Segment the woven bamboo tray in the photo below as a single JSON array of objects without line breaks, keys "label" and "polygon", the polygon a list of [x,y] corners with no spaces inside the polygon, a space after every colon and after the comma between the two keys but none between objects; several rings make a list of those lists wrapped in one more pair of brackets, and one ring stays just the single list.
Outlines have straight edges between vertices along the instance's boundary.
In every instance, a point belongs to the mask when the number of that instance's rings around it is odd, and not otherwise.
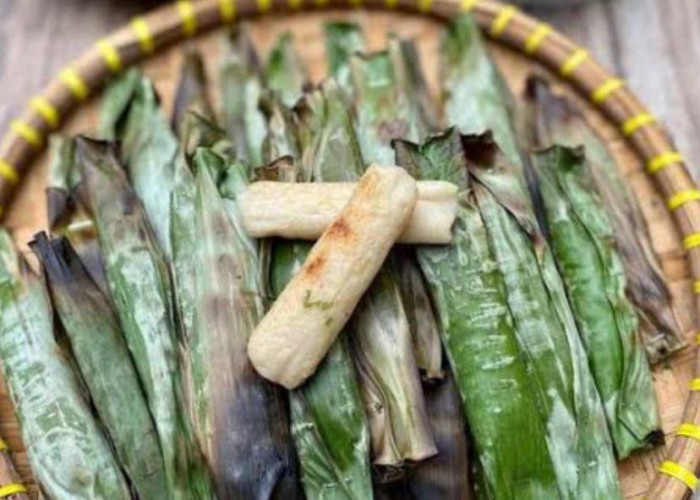
[{"label": "woven bamboo tray", "polygon": [[[57,131],[70,133],[95,129],[99,87],[112,75],[139,61],[153,79],[169,112],[181,59],[181,43],[196,43],[207,55],[207,67],[212,87],[216,87],[221,28],[242,18],[250,21],[250,32],[263,55],[279,34],[288,29],[295,34],[298,46],[316,81],[325,74],[322,28],[323,20],[345,18],[364,26],[371,48],[381,49],[389,32],[417,39],[431,89],[437,96],[437,63],[438,35],[441,23],[460,12],[471,11],[492,42],[493,53],[512,90],[520,95],[527,75],[533,72],[544,74],[582,107],[614,153],[638,199],[648,223],[655,248],[671,286],[677,317],[692,346],[696,336],[696,317],[700,285],[700,195],[671,140],[653,116],[620,81],[595,62],[588,52],[546,26],[524,15],[511,6],[488,0],[348,0],[347,4],[338,0],[295,0],[204,0],[180,1],[139,18],[98,43],[53,80],[41,95],[31,100],[24,114],[14,121],[0,146],[0,217],[23,249],[30,236],[46,226],[44,199],[46,157],[43,151],[47,134]],[[694,347],[690,347],[653,372],[668,446],[634,456],[618,465],[626,499],[677,500],[690,497],[700,465],[700,382]],[[6,438],[20,478],[13,478],[6,451],[0,442],[0,497],[27,498],[1,486],[18,481],[27,484],[31,498],[37,496],[12,405],[4,391],[0,393],[0,435]],[[692,424],[695,436],[674,435],[681,423]]]}]

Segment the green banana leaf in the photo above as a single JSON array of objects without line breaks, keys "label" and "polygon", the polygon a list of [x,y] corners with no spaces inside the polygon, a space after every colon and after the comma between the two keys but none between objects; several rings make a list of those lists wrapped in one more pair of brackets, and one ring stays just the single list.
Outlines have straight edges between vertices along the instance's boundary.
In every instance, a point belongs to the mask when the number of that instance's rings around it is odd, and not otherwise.
[{"label": "green banana leaf", "polygon": [[196,48],[189,46],[183,51],[183,60],[181,64],[179,78],[174,99],[171,126],[181,140],[185,131],[187,115],[193,112],[210,120],[214,120],[214,115],[208,90],[208,83],[203,56]]},{"label": "green banana leaf", "polygon": [[512,97],[496,66],[489,56],[488,49],[477,24],[469,14],[462,14],[446,25],[442,36],[440,48],[440,70],[444,108],[447,126],[456,127],[462,135],[480,134],[491,130],[496,142],[509,160],[516,165],[521,165],[522,161],[514,127],[514,105]]},{"label": "green banana leaf", "polygon": [[[357,380],[346,336],[344,332],[337,340],[312,378],[300,388],[290,392],[291,422],[292,433],[299,456],[305,493],[308,499],[327,499],[372,500],[372,494],[369,451],[369,431],[365,418]],[[271,284],[273,294],[278,295],[303,264],[311,245],[299,243],[292,245],[275,245],[272,263]]]},{"label": "green banana leaf", "polygon": [[534,145],[541,148],[557,144],[570,147],[584,146],[593,181],[613,225],[618,249],[628,281],[628,290],[637,310],[640,322],[640,331],[650,363],[658,363],[686,345],[674,313],[669,288],[652,247],[645,219],[619,168],[603,142],[596,134],[579,110],[566,98],[554,94],[545,80],[533,77],[528,82],[529,123],[535,135]]},{"label": "green banana leaf", "polygon": [[130,351],[140,378],[158,434],[171,499],[207,499],[212,498],[210,479],[199,454],[181,397],[182,385],[179,367],[177,337],[173,316],[172,287],[166,261],[147,219],[144,206],[129,185],[123,167],[117,162],[114,145],[81,137],[76,141],[76,150],[105,262],[111,295]]},{"label": "green banana leaf", "polygon": [[[355,55],[351,61],[355,92],[355,128],[365,163],[377,162],[388,165],[394,164],[394,152],[391,146],[392,140],[403,139],[417,141],[426,136],[432,128],[428,100],[423,98],[426,86],[423,79],[417,54],[411,42],[390,37],[388,51],[367,56]],[[399,251],[392,251],[387,264],[397,279],[408,318],[417,364],[427,379],[442,378],[442,352],[438,327],[413,249],[407,247]]]},{"label": "green banana leaf", "polygon": [[[406,461],[418,461],[434,455],[436,451],[427,416],[411,342],[409,325],[396,281],[389,270],[383,269],[358,306],[347,328],[355,362],[360,378],[361,392],[370,426],[374,464],[381,466],[381,473],[389,478],[403,473],[402,465]],[[323,182],[357,181],[363,170],[360,149],[342,90],[331,80],[321,85],[320,90],[305,95],[297,107],[302,155],[302,171],[311,172],[313,180]]]},{"label": "green banana leaf", "polygon": [[445,347],[469,424],[482,474],[483,499],[561,499],[555,468],[548,448],[546,423],[541,418],[541,402],[532,390],[532,379],[526,359],[521,351],[515,322],[508,300],[507,287],[497,261],[491,250],[487,229],[477,207],[459,135],[452,129],[418,146],[397,142],[399,163],[410,167],[421,178],[453,182],[460,186],[458,216],[453,228],[453,245],[418,248],[418,259],[429,284],[441,324]]},{"label": "green banana leaf", "polygon": [[265,69],[265,75],[266,85],[269,90],[278,93],[283,104],[290,108],[294,106],[304,90],[309,84],[308,72],[295,48],[294,39],[292,33],[286,33],[280,36],[276,44],[270,52]]},{"label": "green banana leaf", "polygon": [[356,23],[341,21],[333,21],[324,24],[324,37],[326,56],[328,63],[328,72],[330,76],[334,78],[339,87],[345,91],[350,95],[352,92],[352,87],[350,69],[350,59],[353,54],[364,52],[366,45],[364,34],[360,27]]},{"label": "green banana leaf", "polygon": [[296,471],[296,460],[291,443],[286,415],[286,403],[280,391],[256,374],[247,357],[246,350],[248,338],[264,313],[264,298],[256,264],[257,254],[239,225],[234,223],[220,195],[213,175],[222,175],[227,160],[210,149],[199,148],[194,157],[196,185],[194,209],[195,233],[198,240],[192,257],[195,271],[195,304],[194,327],[187,348],[191,361],[193,391],[194,425],[207,462],[212,469],[219,498],[245,498],[255,500],[301,498]]},{"label": "green banana leaf", "polygon": [[68,241],[63,238],[50,241],[45,233],[38,233],[30,246],[41,262],[54,307],[68,339],[93,403],[113,445],[117,457],[138,496],[143,500],[157,500],[167,496],[167,491],[163,460],[157,435],[139,379],[131,358],[116,315],[108,299],[92,279]]},{"label": "green banana leaf", "polygon": [[518,169],[508,161],[488,135],[464,137],[463,142],[471,173],[479,181],[473,183],[473,192],[488,234],[491,251],[499,265],[506,287],[508,303],[516,326],[516,335],[533,377],[532,390],[541,401],[542,418],[547,427],[548,446],[563,498],[574,500],[588,499],[597,500],[621,498],[612,445],[599,395],[589,369],[588,362],[551,250],[540,232],[526,187],[522,184]]},{"label": "green banana leaf", "polygon": [[258,108],[258,103],[263,88],[260,64],[249,36],[238,26],[226,39],[224,56],[220,71],[220,76],[222,111],[222,122],[230,140],[235,146],[237,159],[253,166],[262,165],[262,143],[267,133],[264,116]]},{"label": "green banana leaf", "polygon": [[[300,461],[302,480],[307,499],[372,500],[372,492],[370,466],[369,431],[346,336],[342,333],[316,372],[302,387],[290,392],[291,428]],[[273,174],[279,181],[293,182],[297,181],[306,182],[310,181],[310,170],[317,162],[310,160],[302,173],[299,160],[300,152],[290,110],[273,94],[267,108],[270,134],[267,139],[269,159],[276,158],[272,152],[285,157],[272,164]],[[307,242],[275,241],[272,248],[269,276],[272,296],[278,296],[304,262],[311,247]],[[315,140],[316,129],[307,131],[309,140]]]},{"label": "green banana leaf", "polygon": [[[115,91],[108,90],[103,101],[101,123],[114,123],[114,138],[121,143],[120,153],[127,170],[130,181],[137,195],[143,204],[157,241],[167,258],[171,257],[170,242],[170,198],[174,180],[174,165],[178,147],[178,140],[160,106],[159,98],[151,81],[141,76],[135,84],[136,77],[129,73],[120,80],[114,81]],[[123,97],[130,85],[131,93],[124,108]],[[103,135],[111,138],[110,134],[105,134],[103,129]]]},{"label": "green banana leaf", "polygon": [[106,440],[92,414],[81,385],[68,360],[54,338],[54,325],[50,301],[42,279],[32,273],[17,252],[8,233],[0,229],[0,357],[4,379],[19,420],[23,441],[34,476],[45,493],[55,500],[75,500],[88,498],[102,500],[129,500],[131,496],[126,482]]},{"label": "green banana leaf", "polygon": [[109,295],[104,263],[97,239],[96,231],[90,214],[85,205],[80,170],[76,165],[75,156],[75,139],[53,136],[50,141],[49,154],[49,175],[47,191],[47,209],[49,221],[49,229],[54,234],[59,234],[66,237],[74,248],[90,276],[105,294]]},{"label": "green banana leaf", "polygon": [[608,425],[618,457],[623,458],[638,449],[646,448],[663,440],[651,372],[638,333],[638,321],[633,307],[626,296],[626,280],[622,263],[615,247],[614,232],[604,206],[596,195],[591,181],[586,175],[585,161],[581,150],[554,147],[535,155],[534,164],[546,211],[546,217],[552,246],[575,316],[593,375],[604,406]]}]

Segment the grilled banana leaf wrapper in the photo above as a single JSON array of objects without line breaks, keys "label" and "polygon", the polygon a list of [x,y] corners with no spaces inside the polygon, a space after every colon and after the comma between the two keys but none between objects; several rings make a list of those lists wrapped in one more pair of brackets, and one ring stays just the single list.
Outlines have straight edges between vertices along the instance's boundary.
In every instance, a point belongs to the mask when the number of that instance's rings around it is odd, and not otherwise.
[{"label": "grilled banana leaf wrapper", "polygon": [[76,144],[78,158],[106,265],[109,287],[125,338],[141,381],[158,435],[171,498],[212,498],[211,482],[200,456],[181,397],[182,391],[179,367],[177,338],[173,316],[172,287],[166,261],[147,219],[144,206],[128,183],[123,167],[117,162],[114,145],[81,137]]},{"label": "grilled banana leaf wrapper", "polygon": [[183,60],[181,64],[179,79],[173,105],[173,113],[171,123],[172,128],[180,139],[184,136],[188,113],[195,113],[209,120],[214,120],[214,115],[208,90],[208,84],[204,61],[201,53],[193,47],[187,47],[183,54]]},{"label": "grilled banana leaf wrapper", "polygon": [[[418,461],[434,455],[437,451],[432,437],[412,347],[409,325],[397,283],[388,269],[382,269],[355,311],[346,328],[360,379],[360,385],[372,438],[373,463],[380,467],[380,476],[384,479],[391,479],[402,474],[404,461]],[[306,95],[297,107],[303,163],[302,170],[311,172],[313,180],[323,182],[357,181],[364,169],[360,149],[343,93],[333,81],[327,81],[318,90]]]},{"label": "grilled banana leaf wrapper", "polygon": [[446,26],[441,38],[441,50],[440,69],[445,116],[447,125],[458,129],[461,134],[481,134],[491,130],[496,142],[510,161],[519,166],[522,161],[514,127],[514,105],[512,96],[497,68],[489,55],[488,49],[477,24],[469,14],[462,14]]},{"label": "grilled banana leaf wrapper", "polygon": [[529,122],[535,135],[534,145],[543,148],[557,144],[570,147],[584,146],[593,182],[613,226],[618,249],[628,281],[628,292],[637,310],[643,342],[649,359],[652,364],[660,362],[686,345],[674,313],[669,288],[652,247],[647,226],[641,211],[614,159],[608,151],[603,141],[595,133],[579,110],[566,98],[554,94],[545,80],[538,78],[531,78],[528,83]]},{"label": "grilled banana leaf wrapper", "polygon": [[638,320],[634,309],[626,295],[626,279],[622,262],[615,247],[614,231],[603,204],[596,195],[593,183],[586,175],[587,170],[582,151],[558,147],[553,147],[535,155],[534,164],[545,207],[552,248],[567,291],[594,378],[604,406],[608,425],[618,457],[624,458],[634,451],[663,442],[651,371],[638,332]]},{"label": "grilled banana leaf wrapper", "polygon": [[47,191],[47,207],[49,222],[49,228],[52,233],[62,235],[69,240],[91,277],[104,293],[108,295],[108,290],[104,262],[97,238],[95,226],[85,204],[82,181],[80,170],[76,165],[75,152],[75,139],[55,136],[50,139],[49,177]]},{"label": "grilled banana leaf wrapper", "polygon": [[352,55],[358,53],[364,52],[366,45],[364,34],[361,28],[355,23],[339,21],[325,23],[324,29],[324,36],[326,56],[328,63],[329,75],[334,78],[339,87],[346,91],[350,95],[352,92],[352,86],[350,68],[349,62]]},{"label": "grilled banana leaf wrapper", "polygon": [[[300,388],[290,392],[291,428],[301,465],[302,479],[307,499],[327,499],[372,500],[372,488],[370,466],[370,439],[359,388],[345,332],[339,337],[312,378]],[[271,276],[273,294],[278,294],[301,267],[310,249],[309,244],[294,245],[275,246]]]},{"label": "grilled banana leaf wrapper", "polygon": [[[341,334],[313,376],[300,388],[290,392],[291,428],[300,463],[302,481],[307,498],[320,498],[358,500],[372,499],[370,464],[370,437],[355,371],[345,333]],[[309,152],[306,171],[300,172],[300,152],[291,111],[275,96],[267,107],[270,133],[266,141],[269,160],[275,153],[284,158],[274,162],[266,174],[268,179],[272,174],[277,181],[310,181],[310,170],[318,161]],[[312,246],[306,242],[274,241],[269,276],[273,296],[277,296],[302,266]],[[314,140],[313,134],[318,133],[315,129],[309,132],[309,140]]]},{"label": "grilled banana leaf wrapper", "polygon": [[167,493],[164,465],[157,434],[134,366],[116,316],[107,298],[92,279],[65,237],[50,241],[45,233],[39,233],[30,245],[42,264],[51,298],[57,315],[68,338],[83,379],[90,392],[90,396],[114,448],[117,457],[140,499],[162,499]]},{"label": "grilled banana leaf wrapper", "polygon": [[547,427],[548,444],[563,499],[588,499],[621,498],[611,439],[607,427],[602,404],[589,368],[588,362],[568,300],[550,248],[541,233],[526,189],[520,179],[518,168],[510,163],[488,135],[482,136],[469,136],[462,139],[474,179],[473,189],[489,238],[490,246],[501,270],[506,287],[509,306],[515,322],[517,338],[533,375],[532,388],[542,402],[542,417]]},{"label": "grilled banana leaf wrapper", "polygon": [[220,70],[222,117],[221,121],[232,143],[236,145],[236,158],[252,166],[263,165],[262,144],[267,134],[265,118],[258,106],[263,87],[262,78],[262,69],[256,52],[249,37],[241,27],[236,27],[225,40],[225,55]]},{"label": "grilled banana leaf wrapper", "polygon": [[278,93],[284,105],[291,108],[295,105],[302,91],[309,86],[309,79],[308,72],[301,59],[295,47],[294,39],[291,33],[285,33],[280,37],[270,53],[266,65],[265,72],[267,89]]},{"label": "grilled banana leaf wrapper", "polygon": [[247,357],[246,350],[249,335],[264,313],[265,303],[258,271],[256,247],[242,231],[234,212],[228,209],[217,189],[217,175],[238,176],[227,181],[245,185],[246,170],[240,165],[229,166],[226,158],[209,149],[199,148],[194,157],[196,186],[194,201],[195,232],[197,243],[192,256],[195,275],[195,303],[194,326],[187,347],[192,372],[190,393],[194,424],[205,456],[214,476],[219,498],[282,499],[301,498],[296,471],[296,461],[289,434],[285,400],[279,390],[257,375]]},{"label": "grilled banana leaf wrapper", "polygon": [[460,205],[453,231],[453,245],[418,248],[418,258],[431,290],[441,324],[446,353],[451,365],[473,438],[476,456],[483,470],[483,499],[526,499],[561,498],[556,470],[548,448],[547,427],[541,416],[542,402],[533,390],[530,368],[520,348],[515,321],[508,302],[507,287],[497,261],[491,250],[487,228],[478,209],[459,135],[453,131],[433,138],[421,146],[397,143],[399,162],[410,166],[418,178],[450,181],[460,185]]},{"label": "grilled banana leaf wrapper", "polygon": [[[355,92],[355,127],[364,163],[377,162],[388,165],[394,164],[394,153],[390,142],[395,139],[420,140],[427,135],[432,128],[431,115],[427,101],[422,100],[426,85],[422,77],[420,62],[412,42],[391,37],[387,51],[367,56],[355,55],[350,59]],[[413,341],[416,362],[427,379],[442,378],[442,352],[437,322],[432,311],[426,288],[412,248],[392,251],[388,265],[398,282],[407,315]]]},{"label": "grilled banana leaf wrapper", "polygon": [[138,73],[129,72],[113,83],[105,95],[101,110],[102,136],[121,142],[120,157],[126,167],[130,181],[135,192],[143,204],[156,239],[167,258],[171,257],[170,242],[170,198],[174,182],[174,165],[178,149],[178,140],[161,108],[159,98],[151,81]]},{"label": "grilled banana leaf wrapper", "polygon": [[113,455],[109,444],[93,416],[81,383],[73,371],[67,354],[62,351],[54,337],[54,323],[50,301],[43,280],[32,273],[15,249],[9,234],[0,229],[0,355],[4,379],[20,422],[22,437],[33,473],[46,495],[58,500],[86,499],[127,500],[131,498],[129,487]]}]

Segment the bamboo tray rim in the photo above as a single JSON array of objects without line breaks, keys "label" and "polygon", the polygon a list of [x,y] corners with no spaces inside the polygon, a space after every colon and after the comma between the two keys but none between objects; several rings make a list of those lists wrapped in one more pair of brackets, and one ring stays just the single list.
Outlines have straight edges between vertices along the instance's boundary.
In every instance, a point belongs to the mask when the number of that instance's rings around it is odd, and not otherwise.
[{"label": "bamboo tray rim", "polygon": [[[334,0],[179,0],[135,19],[101,40],[58,74],[40,94],[30,100],[24,112],[12,122],[0,145],[0,219],[14,192],[36,155],[44,149],[48,134],[58,129],[66,117],[77,109],[111,77],[166,46],[242,19],[264,15],[316,10],[366,8],[422,14],[445,21],[463,12],[470,12],[487,36],[547,66],[568,82],[613,123],[645,162],[646,171],[664,197],[683,238],[695,289],[700,291],[700,191],[688,172],[683,157],[659,122],[626,86],[624,81],[607,72],[587,51],[557,32],[553,28],[522,13],[515,6],[494,0]],[[685,434],[676,436],[650,487],[647,499],[682,500],[698,483],[697,470],[700,465],[700,439]],[[687,399],[682,426],[692,426],[700,434],[700,357],[697,357],[695,373]]]}]

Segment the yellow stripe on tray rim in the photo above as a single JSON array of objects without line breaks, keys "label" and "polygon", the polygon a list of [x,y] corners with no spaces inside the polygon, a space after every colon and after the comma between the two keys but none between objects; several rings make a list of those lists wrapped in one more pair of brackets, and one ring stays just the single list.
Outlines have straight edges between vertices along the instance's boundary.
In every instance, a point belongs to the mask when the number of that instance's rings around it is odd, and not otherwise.
[{"label": "yellow stripe on tray rim", "polygon": [[510,21],[518,11],[516,7],[512,5],[505,5],[500,9],[493,22],[490,29],[490,35],[493,37],[498,37],[504,32],[508,25]]},{"label": "yellow stripe on tray rim", "polygon": [[[695,294],[700,294],[700,281],[695,281],[693,285],[693,289]],[[698,332],[697,337],[698,344],[700,344],[700,332],[699,334]]]},{"label": "yellow stripe on tray rim", "polygon": [[257,0],[258,11],[261,13],[265,13],[269,11],[273,2],[270,0]]},{"label": "yellow stripe on tray rim", "polygon": [[564,61],[560,67],[559,71],[562,76],[567,77],[571,75],[581,64],[589,58],[589,53],[586,49],[578,48]]},{"label": "yellow stripe on tray rim", "polygon": [[24,485],[20,483],[8,483],[0,488],[0,498],[4,498],[15,494],[22,493],[27,493],[28,491]]},{"label": "yellow stripe on tray rim", "polygon": [[120,55],[119,53],[112,43],[108,39],[104,38],[97,41],[97,47],[106,65],[112,73],[117,73],[121,72],[123,67]]},{"label": "yellow stripe on tray rim", "polygon": [[57,108],[51,104],[48,100],[40,96],[38,96],[31,99],[29,104],[30,108],[40,115],[51,128],[57,128],[60,123],[60,114]]},{"label": "yellow stripe on tray rim", "polygon": [[700,246],[700,233],[693,233],[683,238],[683,245],[685,249],[691,249]]},{"label": "yellow stripe on tray rim", "polygon": [[193,36],[197,30],[197,21],[195,9],[190,0],[178,0],[176,4],[177,9],[182,21],[182,27],[183,33],[187,36]]},{"label": "yellow stripe on tray rim", "polygon": [[236,5],[235,0],[219,0],[219,8],[222,20],[227,23],[231,22],[235,19],[236,15]]},{"label": "yellow stripe on tray rim", "polygon": [[8,450],[9,447],[8,446],[6,442],[1,437],[0,440],[0,452]]},{"label": "yellow stripe on tray rim", "polygon": [[689,202],[700,200],[700,190],[696,189],[687,190],[681,191],[670,197],[667,202],[667,206],[669,210],[674,210]]},{"label": "yellow stripe on tray rim", "polygon": [[689,385],[689,389],[694,392],[700,391],[700,378],[695,378],[690,381]]},{"label": "yellow stripe on tray rim", "polygon": [[19,175],[17,169],[11,164],[4,160],[0,159],[0,177],[5,179],[12,183],[16,183],[19,179]]},{"label": "yellow stripe on tray rim", "polygon": [[86,100],[89,94],[89,88],[84,80],[79,76],[77,72],[70,68],[66,68],[60,73],[59,78],[68,88],[75,98],[82,101]]},{"label": "yellow stripe on tray rim", "polygon": [[660,171],[666,167],[670,165],[680,163],[684,163],[684,158],[679,152],[675,151],[670,151],[658,155],[650,160],[647,165],[647,171],[652,174]]},{"label": "yellow stripe on tray rim", "polygon": [[143,17],[137,16],[131,20],[131,26],[139,42],[142,52],[147,55],[152,53],[155,48],[155,43],[149,25]]},{"label": "yellow stripe on tray rim", "polygon": [[627,136],[631,135],[639,129],[649,124],[656,122],[656,117],[648,113],[641,113],[628,119],[623,123],[622,128],[623,134]]},{"label": "yellow stripe on tray rim", "polygon": [[591,99],[594,103],[599,104],[605,101],[608,97],[621,88],[625,85],[624,81],[618,78],[611,78],[602,84],[591,93]]},{"label": "yellow stripe on tray rim", "polygon": [[427,13],[430,11],[432,4],[432,0],[417,0],[418,6],[418,10],[423,13]]},{"label": "yellow stripe on tray rim", "polygon": [[469,12],[473,10],[476,6],[477,5],[479,0],[461,0],[460,4],[460,8],[461,12]]},{"label": "yellow stripe on tray rim", "polygon": [[43,142],[42,136],[41,132],[32,126],[19,120],[13,120],[10,125],[11,130],[17,135],[23,139],[31,146],[35,148],[40,148]]},{"label": "yellow stripe on tray rim", "polygon": [[696,440],[700,440],[700,426],[694,424],[688,423],[682,423],[679,427],[676,433],[677,435],[686,437],[691,438]]},{"label": "yellow stripe on tray rim", "polygon": [[664,474],[674,478],[684,483],[689,489],[693,490],[697,487],[698,479],[696,475],[681,465],[670,461],[664,461],[659,468],[659,471]]},{"label": "yellow stripe on tray rim", "polygon": [[524,44],[524,50],[527,55],[532,55],[536,52],[548,35],[554,31],[551,25],[544,23],[539,23],[537,26],[527,38]]}]

